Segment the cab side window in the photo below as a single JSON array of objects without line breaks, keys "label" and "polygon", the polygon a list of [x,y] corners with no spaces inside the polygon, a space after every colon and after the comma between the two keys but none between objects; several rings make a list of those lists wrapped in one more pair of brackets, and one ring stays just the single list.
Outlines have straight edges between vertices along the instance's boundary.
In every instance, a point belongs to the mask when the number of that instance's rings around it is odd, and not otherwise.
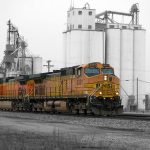
[{"label": "cab side window", "polygon": [[82,68],[78,68],[77,71],[77,76],[81,76],[82,70]]}]

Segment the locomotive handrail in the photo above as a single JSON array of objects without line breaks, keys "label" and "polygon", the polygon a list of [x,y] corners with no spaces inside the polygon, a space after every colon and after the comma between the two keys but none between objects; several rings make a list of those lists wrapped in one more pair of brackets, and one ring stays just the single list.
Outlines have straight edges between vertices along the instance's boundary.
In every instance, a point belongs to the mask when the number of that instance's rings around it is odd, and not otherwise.
[{"label": "locomotive handrail", "polygon": [[[92,97],[100,88],[99,86],[98,88],[94,89],[92,93],[88,96],[88,99],[87,103],[89,103],[89,102],[92,103],[90,97],[91,99],[91,95]],[[87,105],[88,105],[89,104],[87,104]]]},{"label": "locomotive handrail", "polygon": [[92,94],[91,94],[88,96],[92,96],[101,88],[100,87],[96,88],[95,90],[93,90]]},{"label": "locomotive handrail", "polygon": [[28,99],[30,95],[33,91],[33,90],[32,88],[24,97],[28,97]]}]

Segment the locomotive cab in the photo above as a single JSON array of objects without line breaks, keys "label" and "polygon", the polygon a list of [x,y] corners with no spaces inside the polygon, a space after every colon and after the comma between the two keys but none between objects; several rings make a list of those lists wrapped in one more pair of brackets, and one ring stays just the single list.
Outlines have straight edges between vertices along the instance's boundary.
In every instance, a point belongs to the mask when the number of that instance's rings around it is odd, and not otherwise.
[{"label": "locomotive cab", "polygon": [[87,65],[82,65],[77,67],[76,70],[76,75],[77,77],[81,76],[85,76],[89,77],[93,76],[98,75],[101,73],[100,69],[102,66],[101,65],[103,64],[97,63],[91,63]]},{"label": "locomotive cab", "polygon": [[107,74],[114,75],[114,70],[111,66],[110,68],[110,65],[106,64],[102,66],[104,67],[102,68],[101,69],[101,73],[103,74]]},{"label": "locomotive cab", "polygon": [[[83,81],[84,85],[83,90],[87,95],[89,99],[89,101],[88,105],[92,108],[96,109],[96,111],[105,110],[109,111],[109,113],[112,113],[119,110],[123,111],[122,110],[120,95],[120,85],[119,87],[120,82],[118,77],[114,75],[114,70],[109,64],[93,63],[89,63],[91,64],[83,65],[77,68],[77,74]],[[100,112],[97,113],[100,114]]]},{"label": "locomotive cab", "polygon": [[77,74],[76,72],[77,76],[79,76],[83,73],[88,77],[95,76],[101,74],[105,74],[114,75],[114,68],[113,68],[108,64],[93,63],[91,63],[85,66],[83,65],[84,66],[79,66],[77,69]]}]

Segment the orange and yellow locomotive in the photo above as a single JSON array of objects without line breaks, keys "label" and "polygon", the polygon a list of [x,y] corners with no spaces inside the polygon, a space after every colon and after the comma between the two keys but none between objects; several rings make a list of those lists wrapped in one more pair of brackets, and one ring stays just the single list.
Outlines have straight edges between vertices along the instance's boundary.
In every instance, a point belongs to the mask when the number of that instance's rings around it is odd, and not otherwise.
[{"label": "orange and yellow locomotive", "polygon": [[118,114],[122,113],[123,108],[121,104],[120,93],[119,95],[120,87],[120,83],[119,78],[115,76],[114,70],[110,65],[98,63],[91,63],[83,65],[64,68],[51,72],[32,75],[26,76],[21,76],[14,78],[8,78],[0,80],[0,109],[8,110],[12,110],[37,111],[58,112],[58,113],[62,112],[69,113],[91,113],[99,115],[107,115]]}]

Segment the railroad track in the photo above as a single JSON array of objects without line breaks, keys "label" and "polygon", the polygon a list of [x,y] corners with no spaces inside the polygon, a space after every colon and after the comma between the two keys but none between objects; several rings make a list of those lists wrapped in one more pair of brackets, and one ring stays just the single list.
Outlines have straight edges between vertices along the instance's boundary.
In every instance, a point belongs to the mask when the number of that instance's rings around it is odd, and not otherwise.
[{"label": "railroad track", "polygon": [[86,115],[77,115],[77,117],[81,117],[94,118],[101,118],[110,119],[114,119],[129,120],[135,120],[146,121],[150,121],[150,114],[148,115],[149,114],[144,115],[146,114],[120,114],[122,115],[110,116],[100,116],[88,115],[84,116]]},{"label": "railroad track", "polygon": [[[37,114],[53,115],[66,116],[70,117],[69,116],[75,117],[79,118],[77,117],[93,118],[103,118],[108,119],[106,118],[111,119],[116,119],[131,120],[135,120],[146,121],[150,121],[150,114],[146,114],[142,113],[144,114],[136,113],[124,113],[120,115],[112,116],[98,116],[90,114],[84,115],[86,114],[69,114],[61,113],[57,114],[59,113],[52,114],[54,113],[39,112],[31,112],[29,113],[35,114],[39,115]],[[13,113],[28,113],[30,112],[18,111],[16,112]],[[8,112],[13,112],[11,111],[5,111]],[[0,110],[1,113],[3,110]]]},{"label": "railroad track", "polygon": [[150,114],[135,114],[129,113],[127,114],[126,113],[116,116],[115,117],[115,118],[124,119],[128,119],[137,120],[141,120],[146,121],[144,120],[150,121]]}]

